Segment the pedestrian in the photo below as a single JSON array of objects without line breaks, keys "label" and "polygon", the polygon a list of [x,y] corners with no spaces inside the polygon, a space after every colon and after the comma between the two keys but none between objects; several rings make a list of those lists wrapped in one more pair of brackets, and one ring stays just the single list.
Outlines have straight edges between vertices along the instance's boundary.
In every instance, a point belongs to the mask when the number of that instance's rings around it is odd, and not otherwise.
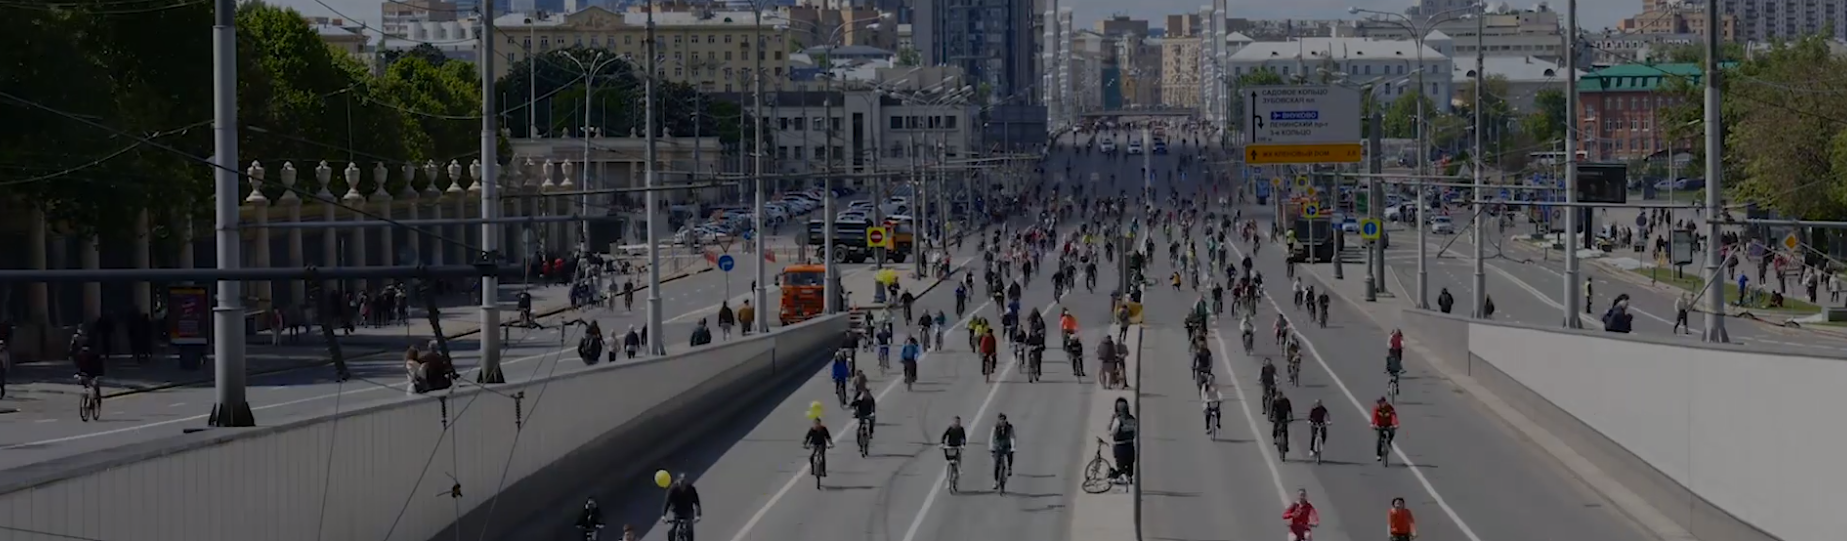
[{"label": "pedestrian", "polygon": [[1691,299],[1687,294],[1683,293],[1676,298],[1675,307],[1676,312],[1673,332],[1691,332],[1688,321]]},{"label": "pedestrian", "polygon": [[723,338],[728,340],[731,336],[732,327],[736,324],[736,318],[732,310],[729,306],[728,301],[722,301],[717,314],[717,322]]},{"label": "pedestrian", "polygon": [[737,322],[741,327],[740,331],[741,335],[747,336],[751,334],[755,318],[755,310],[749,300],[745,300],[740,308],[736,309],[736,316]]}]

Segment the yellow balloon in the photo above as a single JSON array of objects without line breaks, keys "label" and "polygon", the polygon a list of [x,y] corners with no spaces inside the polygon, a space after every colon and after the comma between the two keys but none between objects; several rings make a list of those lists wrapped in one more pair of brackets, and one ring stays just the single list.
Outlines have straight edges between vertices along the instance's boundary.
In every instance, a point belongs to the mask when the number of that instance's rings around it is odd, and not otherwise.
[{"label": "yellow balloon", "polygon": [[809,410],[814,411],[819,411],[823,409],[823,403],[817,400],[812,402],[809,406]]},{"label": "yellow balloon", "polygon": [[672,481],[671,474],[665,470],[658,470],[654,475],[654,482],[661,488],[666,488],[670,486]]},{"label": "yellow balloon", "polygon": [[806,412],[806,416],[809,420],[813,420],[821,418],[823,412],[820,410],[816,410],[812,409]]}]

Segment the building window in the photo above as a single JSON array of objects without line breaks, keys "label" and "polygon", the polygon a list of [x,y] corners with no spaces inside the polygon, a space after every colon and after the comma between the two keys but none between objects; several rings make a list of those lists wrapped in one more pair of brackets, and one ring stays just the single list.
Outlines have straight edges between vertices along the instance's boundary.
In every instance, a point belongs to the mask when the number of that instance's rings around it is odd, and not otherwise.
[{"label": "building window", "polygon": [[728,44],[733,43],[733,35],[727,34],[724,37],[724,43]]},{"label": "building window", "polygon": [[954,116],[945,117],[945,129],[953,130],[957,128],[957,123],[958,117]]},{"label": "building window", "polygon": [[903,129],[903,117],[897,116],[890,116],[888,124],[888,129],[895,130],[899,130]]}]

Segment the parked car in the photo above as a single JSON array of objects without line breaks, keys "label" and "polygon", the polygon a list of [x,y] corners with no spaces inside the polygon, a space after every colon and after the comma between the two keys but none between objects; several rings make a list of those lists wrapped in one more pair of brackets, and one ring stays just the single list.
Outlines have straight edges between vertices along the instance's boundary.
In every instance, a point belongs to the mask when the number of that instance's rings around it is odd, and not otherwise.
[{"label": "parked car", "polygon": [[1442,234],[1451,234],[1455,233],[1455,227],[1452,219],[1448,216],[1437,216],[1430,219],[1429,230],[1431,233]]}]

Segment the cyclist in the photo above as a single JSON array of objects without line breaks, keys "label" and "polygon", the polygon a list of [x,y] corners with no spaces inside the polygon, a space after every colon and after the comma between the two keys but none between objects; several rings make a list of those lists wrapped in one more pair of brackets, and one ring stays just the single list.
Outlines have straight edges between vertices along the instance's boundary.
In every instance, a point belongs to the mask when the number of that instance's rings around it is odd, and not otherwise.
[{"label": "cyclist", "polygon": [[1012,471],[1014,454],[1017,441],[1017,433],[1014,427],[1007,419],[1006,414],[1002,413],[997,416],[997,422],[993,430],[991,445],[995,463],[995,489],[999,490],[1001,479],[1001,466],[1004,459],[1007,471]]},{"label": "cyclist", "polygon": [[1062,335],[1061,340],[1067,343],[1078,335],[1079,329],[1079,325],[1077,319],[1066,309],[1061,309],[1061,315],[1059,319],[1059,325]]},{"label": "cyclist", "polygon": [[589,531],[598,530],[604,527],[601,510],[594,498],[590,498],[585,502],[583,511],[576,522],[576,526],[581,530],[585,531],[587,536]]},{"label": "cyclist", "polygon": [[968,291],[967,286],[959,283],[956,288],[955,293],[956,312],[960,315],[964,312]]},{"label": "cyclist", "polygon": [[1195,377],[1196,387],[1204,388],[1212,379],[1213,374],[1212,367],[1212,358],[1209,348],[1203,347],[1203,338],[1195,341],[1193,345],[1192,370]]},{"label": "cyclist", "polygon": [[855,370],[851,379],[852,393],[850,396],[856,397],[860,394],[869,392],[869,383],[868,378],[863,370]]},{"label": "cyclist", "polygon": [[1308,417],[1311,429],[1311,444],[1316,449],[1324,449],[1325,442],[1327,435],[1327,425],[1329,421],[1329,412],[1321,400],[1317,399],[1310,411]]},{"label": "cyclist", "polygon": [[1328,316],[1330,297],[1324,288],[1324,290],[1318,294],[1316,301],[1319,308],[1315,311],[1324,327]]},{"label": "cyclist", "polygon": [[909,337],[900,352],[900,358],[906,383],[916,381],[917,377],[918,362],[921,354],[921,348],[916,337]]},{"label": "cyclist", "polygon": [[1209,433],[1213,430],[1221,428],[1220,422],[1222,413],[1222,404],[1224,399],[1221,390],[1215,384],[1202,387],[1201,397],[1205,415],[1206,429]]},{"label": "cyclist", "polygon": [[832,364],[831,374],[835,390],[844,407],[847,394],[847,382],[852,373],[849,363],[849,358],[845,351],[837,351]]},{"label": "cyclist", "polygon": [[1272,440],[1279,440],[1283,443],[1282,451],[1287,453],[1288,445],[1288,424],[1293,421],[1293,412],[1291,403],[1284,393],[1279,390],[1274,392],[1274,395],[1270,402],[1269,411],[1269,417],[1272,424]]},{"label": "cyclist", "polygon": [[1312,539],[1311,529],[1318,526],[1319,522],[1318,510],[1308,501],[1306,489],[1298,489],[1297,500],[1286,509],[1283,515],[1284,520],[1288,523],[1291,541],[1307,541]]},{"label": "cyclist", "polygon": [[1406,506],[1406,500],[1401,497],[1394,497],[1391,502],[1388,512],[1388,541],[1409,541],[1417,537],[1417,533],[1414,516]]},{"label": "cyclist", "polygon": [[668,489],[662,511],[662,522],[666,523],[674,521],[683,522],[686,529],[685,539],[693,539],[692,530],[693,523],[702,517],[703,511],[697,489],[688,481],[686,473],[682,472]]},{"label": "cyclist", "polygon": [[1254,342],[1254,325],[1253,318],[1247,313],[1241,318],[1240,327],[1242,341],[1247,353],[1253,348]]},{"label": "cyclist", "polygon": [[931,349],[929,338],[932,334],[935,320],[932,313],[926,310],[916,320],[918,331],[915,335],[911,337],[914,340],[921,337],[921,342],[920,346],[926,349]]},{"label": "cyclist", "polygon": [[1372,413],[1372,427],[1378,434],[1376,446],[1376,461],[1382,461],[1385,455],[1399,425],[1394,406],[1384,397],[1380,397]]},{"label": "cyclist", "polygon": [[851,405],[855,419],[867,429],[869,437],[875,431],[876,423],[876,401],[870,391],[862,388],[857,393]]},{"label": "cyclist", "polygon": [[1388,339],[1388,359],[1402,359],[1403,345],[1403,335],[1400,329],[1394,328]]},{"label": "cyclist", "polygon": [[997,368],[998,366],[996,357],[997,353],[997,341],[991,328],[984,328],[978,345],[980,354],[979,356],[982,366],[985,375],[989,364],[993,362]]},{"label": "cyclist", "polygon": [[1274,324],[1275,340],[1279,345],[1283,343],[1285,338],[1288,334],[1289,328],[1289,323],[1285,317],[1279,313]]},{"label": "cyclist", "polygon": [[1264,398],[1263,403],[1264,410],[1267,414],[1270,404],[1270,398],[1276,393],[1276,369],[1271,358],[1266,357],[1260,370],[1259,380]]},{"label": "cyclist", "polygon": [[1294,280],[1292,287],[1292,298],[1295,306],[1300,307],[1303,302],[1304,286],[1301,279],[1299,277]]},{"label": "cyclist", "polygon": [[100,380],[105,371],[105,364],[103,358],[93,349],[87,345],[82,345],[72,356],[77,372],[77,376],[83,390],[87,392],[92,388],[100,389]]},{"label": "cyclist", "polygon": [[967,436],[966,431],[961,422],[960,415],[953,418],[952,423],[945,431],[940,438],[939,443],[950,449],[955,450],[958,456],[961,448],[965,446],[967,442]]},{"label": "cyclist", "polygon": [[829,430],[824,424],[822,419],[817,417],[803,438],[803,448],[812,450],[819,458],[818,465],[819,469],[818,476],[826,477],[826,462],[824,450],[832,447],[832,436]]}]

